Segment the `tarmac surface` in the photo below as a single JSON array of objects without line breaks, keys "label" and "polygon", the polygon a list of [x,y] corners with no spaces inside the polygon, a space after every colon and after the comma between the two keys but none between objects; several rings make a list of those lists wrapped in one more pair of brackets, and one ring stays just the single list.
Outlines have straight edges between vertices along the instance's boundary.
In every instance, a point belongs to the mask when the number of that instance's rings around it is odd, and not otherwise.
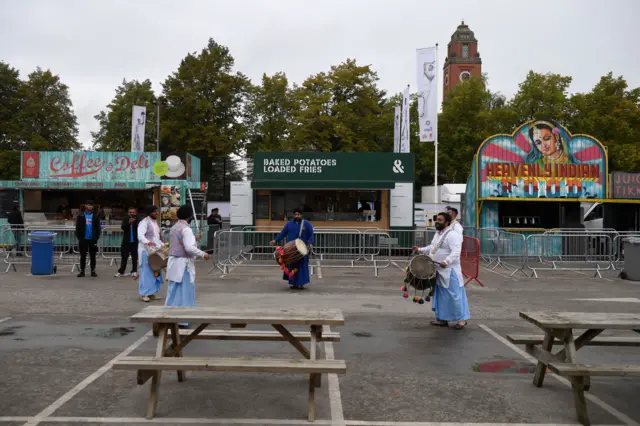
[{"label": "tarmac surface", "polygon": [[[199,306],[275,308],[330,308],[343,310],[347,325],[331,329],[340,332],[342,341],[324,346],[324,353],[333,351],[336,359],[347,360],[347,375],[324,377],[316,395],[318,425],[414,425],[503,423],[577,424],[571,388],[550,374],[541,389],[532,385],[534,366],[521,347],[511,346],[503,337],[512,333],[538,333],[537,329],[517,317],[520,311],[640,312],[640,283],[619,280],[611,273],[598,280],[585,273],[541,274],[541,278],[509,277],[507,271],[482,268],[480,277],[486,288],[473,283],[467,287],[472,319],[466,328],[460,331],[428,325],[433,316],[430,305],[418,305],[401,297],[402,271],[392,265],[375,277],[372,269],[322,268],[305,291],[291,292],[275,267],[238,267],[222,278],[218,271],[207,276],[208,265],[198,264],[197,301]],[[29,276],[29,267],[20,264],[17,271],[0,275],[0,425],[157,424],[279,425],[306,424],[307,394],[306,375],[223,373],[187,373],[187,380],[179,384],[173,372],[163,374],[157,416],[152,422],[144,419],[150,383],[138,387],[134,371],[113,371],[110,366],[115,357],[125,354],[152,355],[156,347],[149,326],[129,323],[129,317],[148,305],[138,299],[136,280],[112,277],[117,268],[103,264],[98,267],[99,278],[77,278],[63,267],[53,276],[41,277]],[[593,424],[640,424],[640,379],[593,378],[588,410]],[[195,341],[187,347],[186,354],[223,356],[270,355],[293,358],[298,354],[287,343],[265,342]],[[586,347],[577,352],[580,362],[639,363],[640,348]]]}]

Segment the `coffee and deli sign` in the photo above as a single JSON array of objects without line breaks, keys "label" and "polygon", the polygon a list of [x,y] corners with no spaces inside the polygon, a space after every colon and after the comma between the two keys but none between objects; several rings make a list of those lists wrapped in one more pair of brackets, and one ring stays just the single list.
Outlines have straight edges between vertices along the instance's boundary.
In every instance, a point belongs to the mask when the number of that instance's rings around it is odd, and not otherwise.
[{"label": "coffee and deli sign", "polygon": [[160,160],[160,153],[155,152],[31,152],[22,152],[21,175],[22,179],[61,180],[76,180],[101,182],[110,181],[151,181],[159,179],[152,171],[153,165]]}]

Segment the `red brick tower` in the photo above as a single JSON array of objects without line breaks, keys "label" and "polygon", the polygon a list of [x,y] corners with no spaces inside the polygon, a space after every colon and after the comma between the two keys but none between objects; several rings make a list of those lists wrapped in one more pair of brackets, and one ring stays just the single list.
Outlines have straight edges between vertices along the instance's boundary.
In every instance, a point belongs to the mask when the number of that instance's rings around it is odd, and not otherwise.
[{"label": "red brick tower", "polygon": [[444,84],[444,96],[458,84],[472,77],[481,77],[481,71],[482,63],[478,49],[478,42],[470,28],[462,21],[453,34],[447,48],[447,56],[444,63],[444,76],[443,80]]}]

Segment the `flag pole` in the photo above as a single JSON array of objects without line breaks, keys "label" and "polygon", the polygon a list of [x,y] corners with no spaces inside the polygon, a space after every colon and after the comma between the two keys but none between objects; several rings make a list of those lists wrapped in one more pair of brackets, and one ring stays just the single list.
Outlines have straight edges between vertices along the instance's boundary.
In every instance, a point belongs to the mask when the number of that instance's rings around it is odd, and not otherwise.
[{"label": "flag pole", "polygon": [[[436,107],[435,133],[435,150],[434,185],[434,196],[435,204],[439,203],[438,178],[438,112]],[[436,42],[436,48],[435,57],[436,67],[439,67],[438,60],[438,45]],[[437,79],[436,84],[436,99],[437,99],[439,88],[439,83]]]}]

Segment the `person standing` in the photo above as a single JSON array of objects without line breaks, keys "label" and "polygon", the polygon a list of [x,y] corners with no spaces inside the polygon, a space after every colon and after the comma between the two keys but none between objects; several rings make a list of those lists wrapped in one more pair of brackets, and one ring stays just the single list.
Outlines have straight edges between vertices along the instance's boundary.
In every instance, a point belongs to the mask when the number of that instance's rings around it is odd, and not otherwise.
[{"label": "person standing", "polygon": [[[167,269],[168,290],[165,306],[195,307],[195,281],[196,273],[194,259],[198,256],[208,261],[209,255],[198,248],[196,239],[191,228],[190,223],[193,217],[193,211],[191,207],[187,205],[183,205],[178,209],[177,214],[178,221],[172,227],[170,231],[169,254]],[[182,322],[179,326],[184,327],[189,325]]]},{"label": "person standing", "polygon": [[132,262],[132,270],[131,274],[134,278],[137,277],[138,257],[138,227],[140,222],[137,217],[137,209],[131,206],[128,210],[128,216],[124,218],[121,227],[123,233],[123,237],[121,247],[121,265],[115,277],[121,277],[129,275],[125,273],[129,255],[131,256]]},{"label": "person standing", "polygon": [[215,236],[215,232],[222,229],[223,222],[222,218],[219,214],[219,208],[215,208],[211,210],[211,214],[207,218],[208,231],[207,236],[207,247],[210,252],[214,251],[213,250]]},{"label": "person standing", "polygon": [[22,215],[20,209],[19,204],[16,202],[13,207],[13,211],[8,214],[7,219],[8,222],[14,235],[15,245],[15,249],[18,256],[22,256],[22,253],[20,252],[21,246],[22,234],[24,227],[24,223]]},{"label": "person standing", "polygon": [[158,209],[155,205],[150,205],[145,208],[147,217],[140,222],[138,228],[138,255],[140,260],[139,277],[139,294],[142,301],[147,302],[160,299],[157,295],[164,280],[161,272],[156,272],[152,270],[148,263],[148,254],[163,246],[161,238],[160,231],[157,221]]},{"label": "person standing", "polygon": [[470,318],[470,314],[460,263],[460,258],[463,236],[451,228],[452,218],[448,213],[438,213],[435,225],[437,232],[429,246],[422,248],[413,247],[414,252],[425,254],[432,258],[436,264],[437,274],[435,291],[432,303],[432,309],[435,313],[436,319],[430,323],[436,326],[445,326],[449,325],[456,330],[460,330],[464,328]]},{"label": "person standing", "polygon": [[91,273],[91,277],[97,277],[96,268],[96,258],[98,249],[97,244],[101,234],[100,220],[94,212],[93,207],[93,201],[87,200],[84,206],[84,212],[77,216],[76,223],[76,237],[77,235],[80,254],[80,273],[76,276],[81,277],[85,277],[87,254],[89,252]]},{"label": "person standing", "polygon": [[458,222],[457,218],[458,214],[458,210],[454,207],[448,206],[446,208],[447,213],[451,216],[452,219],[451,224],[451,228],[462,236],[464,232],[464,229],[462,225]]},{"label": "person standing", "polygon": [[[314,231],[311,223],[303,219],[301,209],[294,210],[294,219],[290,221],[284,226],[282,230],[270,244],[273,245],[278,241],[282,241],[286,237],[288,243],[297,239],[301,239],[311,252],[314,242]],[[288,281],[291,289],[301,289],[310,282],[309,265],[309,259],[308,254],[295,264],[286,266],[291,271],[296,268],[298,270],[292,277],[284,273],[282,279]]]}]

